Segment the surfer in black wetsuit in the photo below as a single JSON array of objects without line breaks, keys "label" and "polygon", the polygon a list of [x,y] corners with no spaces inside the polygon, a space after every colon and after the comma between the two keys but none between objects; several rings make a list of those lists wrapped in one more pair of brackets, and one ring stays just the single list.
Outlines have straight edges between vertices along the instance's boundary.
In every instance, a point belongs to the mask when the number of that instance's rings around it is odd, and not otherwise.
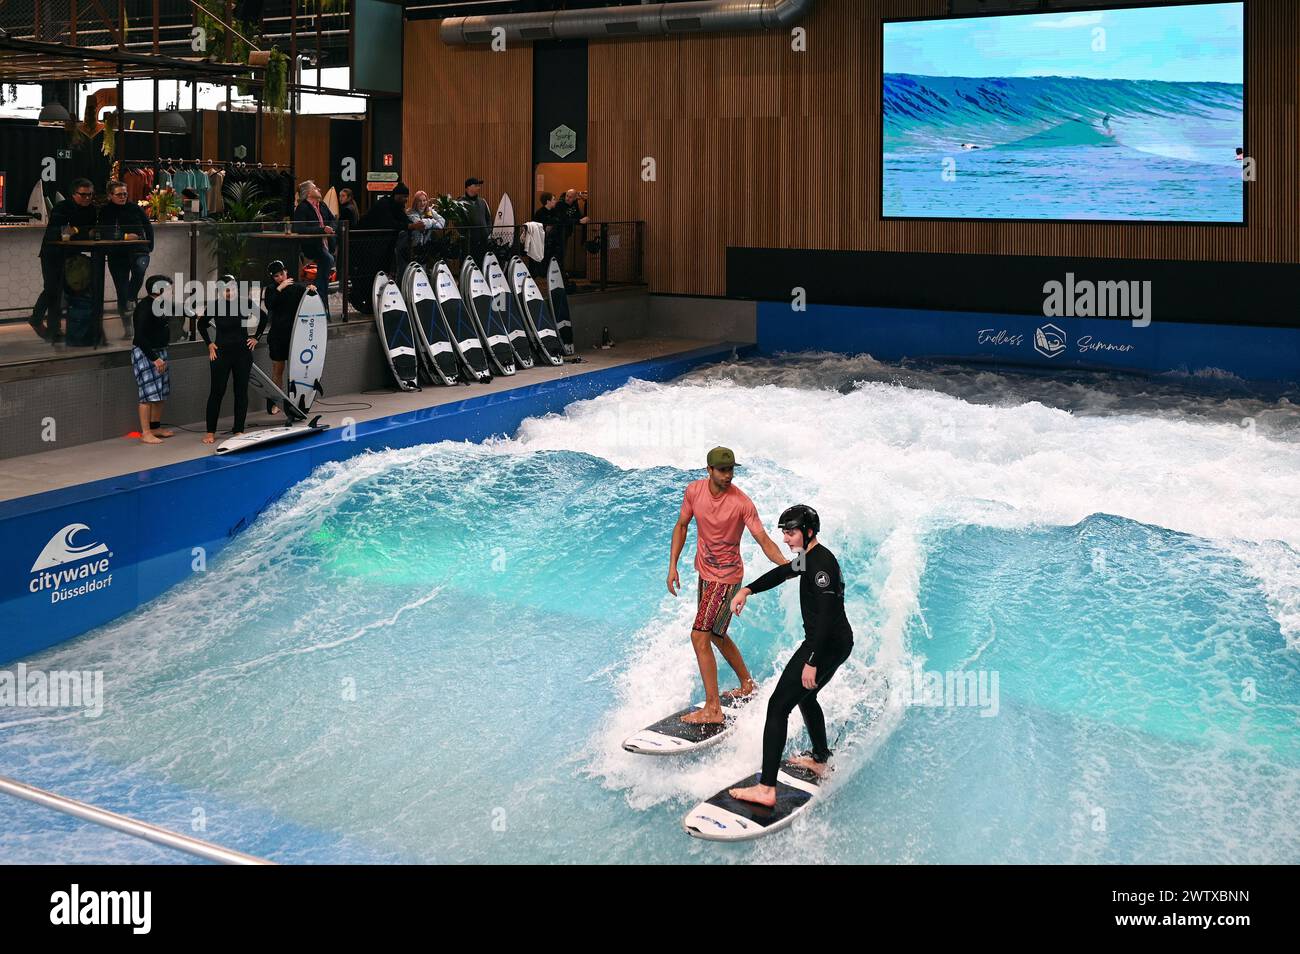
[{"label": "surfer in black wetsuit", "polygon": [[731,797],[771,807],[776,804],[776,784],[787,737],[788,717],[796,706],[800,708],[813,747],[810,753],[789,761],[822,776],[831,753],[827,741],[825,720],[816,696],[852,652],[853,634],[844,610],[844,586],[838,562],[833,554],[817,540],[820,524],[817,512],[806,505],[794,505],[782,513],[779,523],[788,547],[797,554],[793,561],[773,568],[742,589],[732,598],[732,613],[740,616],[748,595],[768,590],[796,576],[800,577],[800,596],[805,638],[785,668],[769,703],[764,735],[762,772],[758,784],[729,790]]},{"label": "surfer in black wetsuit", "polygon": [[252,353],[263,330],[266,317],[262,316],[257,331],[249,331],[246,316],[251,314],[252,302],[238,300],[239,290],[234,275],[224,275],[218,283],[218,295],[206,303],[204,315],[198,320],[198,331],[208,346],[211,376],[210,390],[206,412],[206,432],[202,443],[214,444],[218,418],[229,380],[234,380],[234,417],[233,434],[244,433],[248,399],[248,388],[253,358]]},{"label": "surfer in black wetsuit", "polygon": [[[267,270],[272,283],[264,288],[262,305],[264,313],[258,334],[268,319],[270,328],[268,340],[270,357],[272,362],[272,380],[283,390],[285,386],[284,373],[289,354],[294,323],[299,305],[307,287],[293,281],[283,261],[276,260],[269,263]],[[272,407],[271,414],[281,413],[278,407]]]}]

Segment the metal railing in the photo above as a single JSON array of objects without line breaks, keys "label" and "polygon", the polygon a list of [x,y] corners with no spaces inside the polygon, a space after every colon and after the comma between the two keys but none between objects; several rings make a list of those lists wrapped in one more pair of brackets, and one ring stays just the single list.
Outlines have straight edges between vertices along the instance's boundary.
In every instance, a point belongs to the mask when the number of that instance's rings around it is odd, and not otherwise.
[{"label": "metal railing", "polygon": [[0,792],[13,796],[74,817],[216,863],[238,865],[269,865],[275,863],[182,834],[38,788],[0,775]]},{"label": "metal railing", "polygon": [[[339,223],[327,242],[333,261],[328,283],[312,277],[323,236],[305,233],[303,225],[280,221],[223,222],[207,220],[155,226],[155,243],[143,275],[163,274],[174,282],[205,285],[228,273],[247,283],[267,281],[266,263],[282,259],[296,278],[332,292],[329,304],[331,321],[354,320],[370,316],[370,291],[376,271],[400,274],[410,260],[429,265],[445,259],[456,274],[467,254],[481,263],[484,252],[493,251],[504,269],[514,254],[523,258],[539,281],[544,279],[549,258],[559,258],[572,294],[643,284],[644,223],[640,221],[588,222],[542,237],[542,261],[529,257],[528,229],[523,225],[502,228],[453,226],[425,231],[361,230]],[[0,365],[84,354],[83,348],[131,349],[126,322],[120,319],[116,273],[126,274],[118,261],[130,257],[127,251],[92,248],[72,241],[65,247],[67,280],[59,304],[59,329],[66,334],[60,347],[52,348],[26,326],[38,298],[42,297],[42,272],[37,260],[41,232],[24,228],[21,233],[0,228],[0,241],[22,241],[0,258],[0,285],[7,299],[0,306]],[[173,320],[172,343],[196,339],[194,323],[177,315]]]}]

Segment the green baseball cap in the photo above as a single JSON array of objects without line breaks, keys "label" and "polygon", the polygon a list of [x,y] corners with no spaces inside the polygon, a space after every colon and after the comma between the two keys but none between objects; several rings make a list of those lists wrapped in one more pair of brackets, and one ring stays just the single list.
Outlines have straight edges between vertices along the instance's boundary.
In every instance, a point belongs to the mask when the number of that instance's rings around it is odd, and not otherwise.
[{"label": "green baseball cap", "polygon": [[707,457],[707,465],[712,468],[722,468],[740,466],[736,464],[734,454],[730,448],[719,446],[709,450]]}]

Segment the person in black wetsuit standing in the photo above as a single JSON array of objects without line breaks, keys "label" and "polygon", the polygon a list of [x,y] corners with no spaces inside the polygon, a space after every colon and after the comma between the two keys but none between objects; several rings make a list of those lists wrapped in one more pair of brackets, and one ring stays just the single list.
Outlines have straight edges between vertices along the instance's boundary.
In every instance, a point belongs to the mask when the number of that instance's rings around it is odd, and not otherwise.
[{"label": "person in black wetsuit standing", "polygon": [[824,716],[816,697],[853,650],[853,634],[844,609],[844,584],[836,556],[816,540],[821,524],[814,508],[800,504],[783,511],[779,523],[787,546],[797,553],[793,561],[773,568],[736,593],[732,602],[732,614],[739,616],[749,595],[766,591],[796,576],[800,577],[800,597],[805,639],[788,663],[769,702],[763,744],[762,772],[757,785],[730,789],[731,797],[771,807],[776,803],[776,784],[787,737],[789,715],[797,705],[804,719],[812,745],[811,753],[790,760],[822,776],[830,756]]},{"label": "person in black wetsuit standing", "polygon": [[206,433],[202,443],[214,444],[218,419],[229,379],[234,378],[234,413],[233,434],[244,433],[248,402],[248,388],[255,347],[268,319],[263,314],[256,332],[246,326],[252,303],[238,301],[238,287],[234,276],[226,275],[221,279],[217,296],[206,304],[205,313],[198,321],[198,329],[209,350],[211,382],[206,411]]},{"label": "person in black wetsuit standing", "polygon": [[[306,286],[293,281],[284,262],[276,259],[269,264],[267,270],[272,283],[263,289],[263,315],[257,336],[260,337],[262,327],[269,321],[269,348],[272,365],[272,379],[279,388],[285,389],[284,373],[289,356],[294,324],[300,303],[306,291]],[[281,410],[274,406],[270,412],[277,415]]]}]

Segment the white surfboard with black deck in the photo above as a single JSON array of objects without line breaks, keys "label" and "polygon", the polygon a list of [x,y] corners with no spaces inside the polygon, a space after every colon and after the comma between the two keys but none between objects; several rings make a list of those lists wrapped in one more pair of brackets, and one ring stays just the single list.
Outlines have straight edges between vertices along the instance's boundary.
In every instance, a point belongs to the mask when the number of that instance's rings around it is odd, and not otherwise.
[{"label": "white surfboard with black deck", "polygon": [[665,717],[628,737],[622,744],[625,751],[648,755],[675,755],[699,750],[717,744],[735,728],[736,718],[750,697],[744,697],[739,699],[723,696],[720,701],[723,708],[724,719],[723,723],[690,723],[682,721],[682,716],[701,710],[704,705],[703,701]]},{"label": "white surfboard with black deck", "polygon": [[737,842],[760,838],[788,827],[814,804],[822,793],[823,780],[809,769],[783,761],[777,777],[776,805],[770,808],[732,798],[729,789],[754,785],[760,780],[757,773],[735,782],[689,811],[683,818],[683,827],[690,836],[707,840]]},{"label": "white surfboard with black deck", "polygon": [[433,282],[438,307],[451,334],[451,342],[458,355],[462,369],[467,380],[485,383],[491,381],[491,373],[483,341],[449,268],[446,263],[440,261],[436,267]]},{"label": "white surfboard with black deck", "polygon": [[413,262],[408,265],[403,274],[402,292],[413,320],[421,372],[426,382],[447,385],[457,384],[459,371],[458,356],[454,348],[428,275],[421,264]]},{"label": "white surfboard with black deck", "polygon": [[216,454],[222,455],[259,448],[321,432],[329,428],[329,424],[320,424],[318,415],[308,423],[291,424],[249,431],[232,437],[218,445],[215,450]]},{"label": "white surfboard with black deck", "polygon": [[323,394],[321,382],[325,360],[328,336],[327,315],[324,303],[315,287],[308,285],[300,299],[293,325],[287,370],[287,398],[305,415],[310,409],[317,396]]},{"label": "white surfboard with black deck", "polygon": [[483,272],[492,294],[492,309],[506,329],[506,333],[518,367],[528,369],[533,367],[534,361],[529,335],[517,300],[496,257],[490,252],[484,255]]},{"label": "white surfboard with black deck", "polygon": [[543,296],[522,259],[515,255],[510,261],[511,284],[525,322],[533,348],[542,362],[557,366],[563,363],[560,338]]},{"label": "white surfboard with black deck", "polygon": [[564,356],[572,356],[574,352],[574,343],[573,328],[567,298],[567,293],[562,270],[556,258],[552,257],[549,263],[547,274],[548,295],[551,311],[561,340],[561,351]]},{"label": "white surfboard with black deck", "polygon": [[467,257],[463,263],[460,279],[461,294],[480,334],[488,358],[495,373],[506,376],[516,374],[516,361],[502,317],[493,310],[493,296],[484,275],[471,258]]},{"label": "white surfboard with black deck", "polygon": [[281,407],[289,423],[274,427],[254,429],[232,437],[216,446],[215,452],[220,455],[248,450],[302,437],[328,428],[329,424],[321,424],[319,415],[307,422],[307,414],[255,363],[250,370],[249,386],[265,399],[268,410],[273,406]]},{"label": "white surfboard with black deck", "polygon": [[419,370],[415,332],[407,307],[397,283],[382,271],[376,275],[372,289],[373,311],[384,357],[400,390],[409,391],[418,389],[417,379]]}]

